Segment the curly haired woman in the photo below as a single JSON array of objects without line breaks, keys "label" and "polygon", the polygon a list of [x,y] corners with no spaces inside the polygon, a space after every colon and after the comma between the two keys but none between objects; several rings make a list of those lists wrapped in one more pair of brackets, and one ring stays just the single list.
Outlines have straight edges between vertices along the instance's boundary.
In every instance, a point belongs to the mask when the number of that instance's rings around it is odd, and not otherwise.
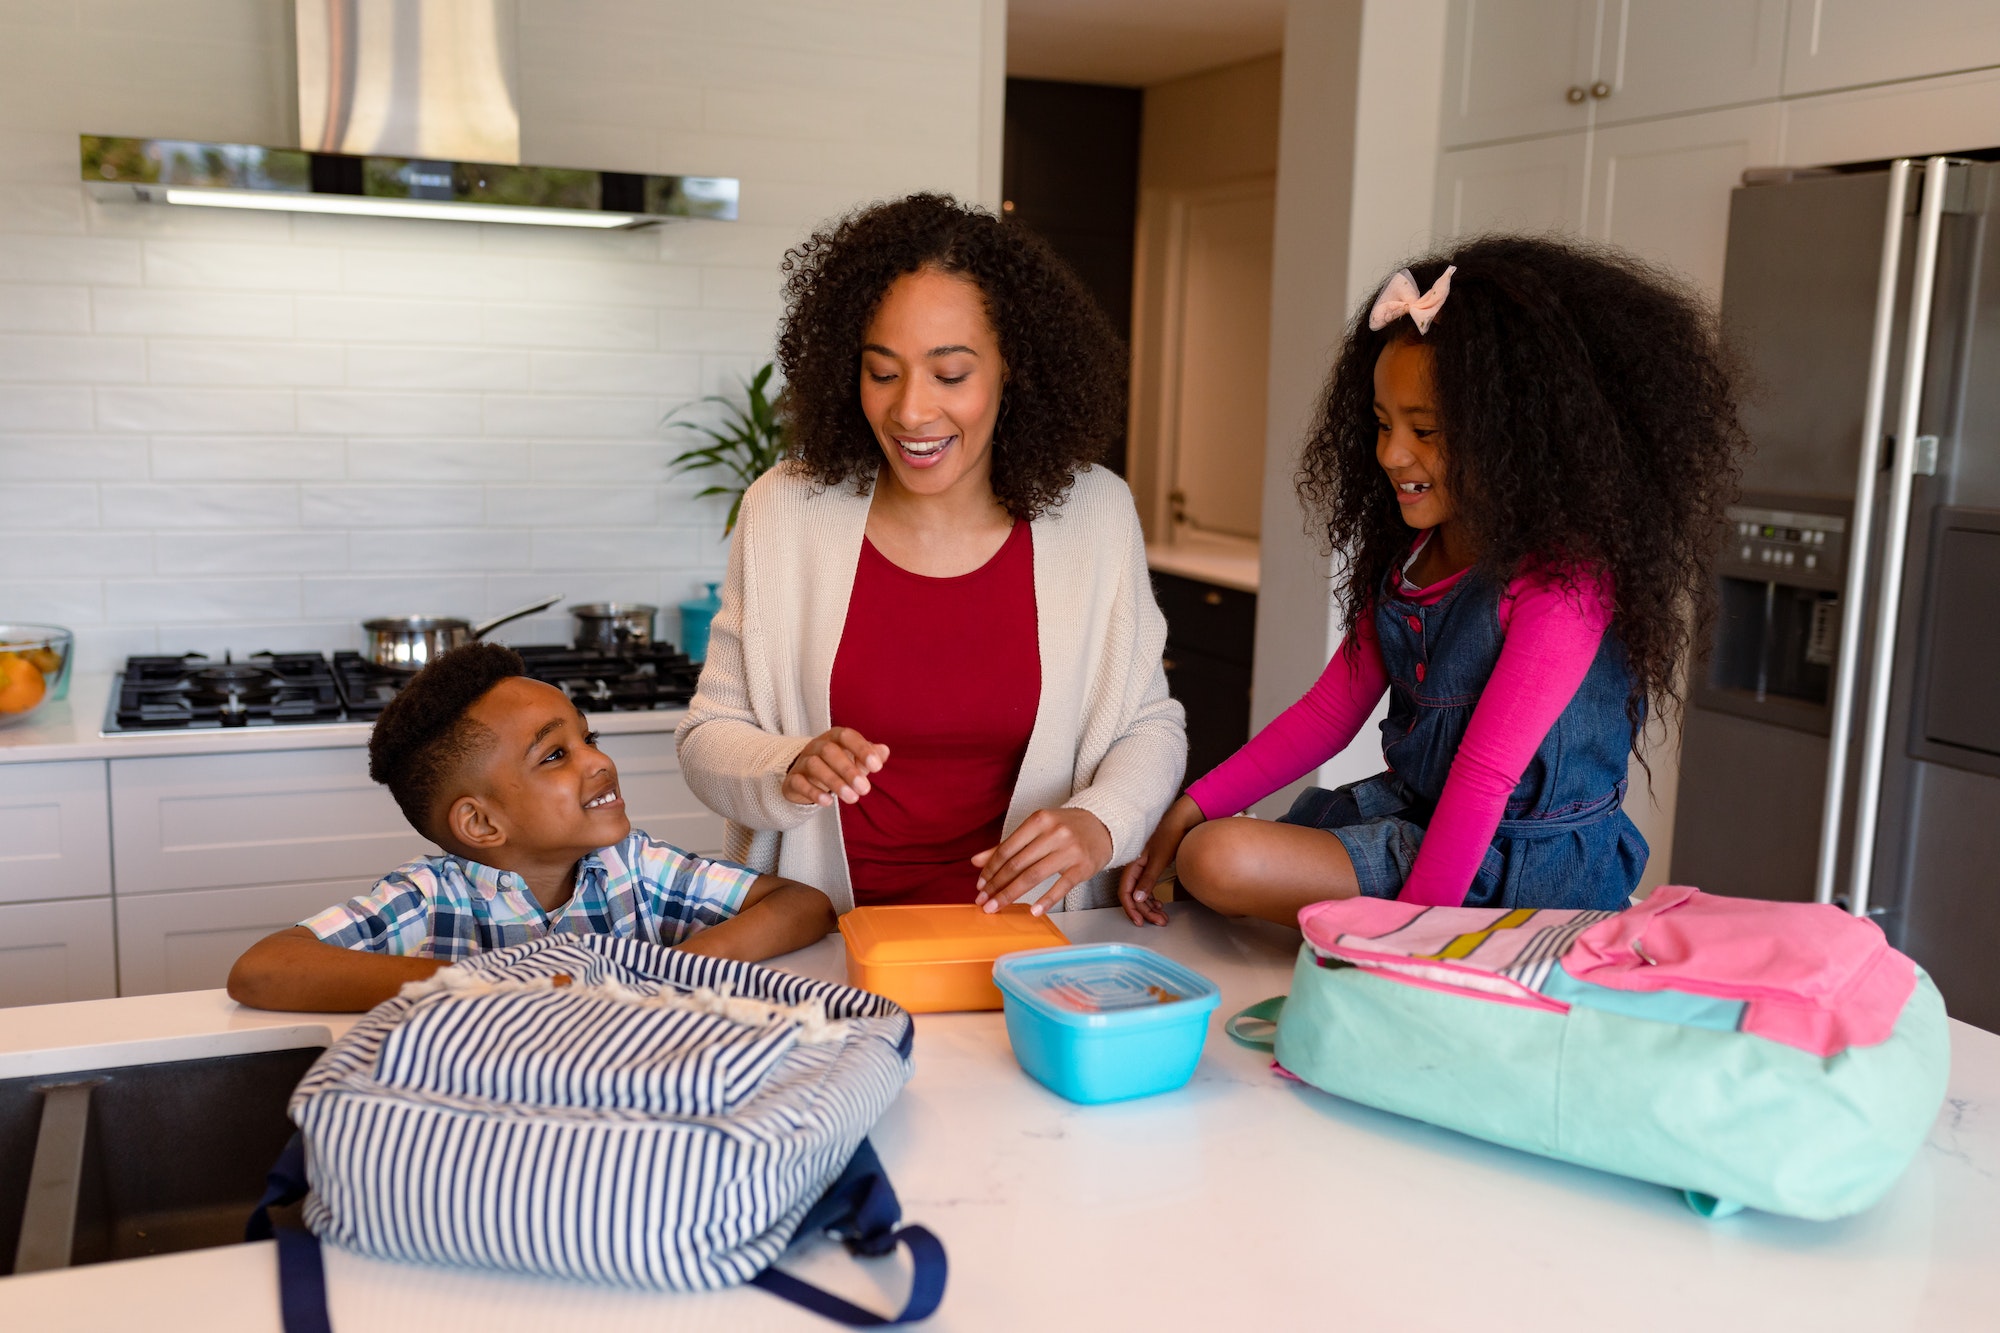
[{"label": "curly haired woman", "polygon": [[1179,787],[1186,751],[1182,708],[1169,698],[1161,659],[1166,627],[1152,595],[1137,516],[1124,483],[1093,463],[1124,423],[1123,355],[1113,332],[1075,277],[1033,234],[945,196],[919,195],[861,210],[819,232],[786,255],[788,309],[778,343],[790,437],[789,459],[746,492],[700,686],[677,736],[682,769],[695,795],[728,820],[731,857],[823,887],[839,910],[884,903],[1033,903],[1032,911],[1110,905],[1117,892],[1108,868],[1133,859]]},{"label": "curly haired woman", "polygon": [[[1438,905],[1620,909],[1639,882],[1649,849],[1623,810],[1628,750],[1636,754],[1648,708],[1678,705],[1677,669],[1696,629],[1712,614],[1710,555],[1746,439],[1735,412],[1729,362],[1709,310],[1671,279],[1615,251],[1541,237],[1485,237],[1409,265],[1356,315],[1301,461],[1300,494],[1334,550],[1349,553],[1334,586],[1347,610],[1346,640],[1308,694],[1178,799],[1120,885],[1133,922],[1166,920],[1148,890],[1170,862],[1191,894],[1221,911],[1291,923],[1307,903],[1360,894]],[[1226,819],[1345,749],[1386,690],[1385,774],[1331,792],[1309,788],[1278,824]]]}]

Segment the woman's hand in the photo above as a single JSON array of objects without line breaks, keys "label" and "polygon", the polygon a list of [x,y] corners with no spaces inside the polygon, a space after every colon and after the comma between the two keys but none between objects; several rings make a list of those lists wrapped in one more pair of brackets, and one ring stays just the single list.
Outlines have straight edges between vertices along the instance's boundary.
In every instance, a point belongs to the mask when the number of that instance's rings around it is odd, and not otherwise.
[{"label": "woman's hand", "polygon": [[998,845],[970,858],[981,869],[976,902],[992,913],[1020,898],[1053,875],[1058,877],[1054,885],[1033,904],[1030,911],[1039,916],[1060,902],[1069,889],[1098,873],[1108,861],[1114,848],[1109,830],[1094,814],[1074,807],[1037,810]]},{"label": "woman's hand", "polygon": [[890,755],[887,745],[873,744],[852,728],[834,727],[809,741],[787,771],[781,790],[786,800],[799,805],[830,806],[836,798],[851,804],[870,791],[868,774],[880,771]]},{"label": "woman's hand", "polygon": [[1183,794],[1169,809],[1147,842],[1141,858],[1124,868],[1120,880],[1120,904],[1134,924],[1167,925],[1167,917],[1152,891],[1174,863],[1180,844],[1191,829],[1207,818],[1193,800]]}]

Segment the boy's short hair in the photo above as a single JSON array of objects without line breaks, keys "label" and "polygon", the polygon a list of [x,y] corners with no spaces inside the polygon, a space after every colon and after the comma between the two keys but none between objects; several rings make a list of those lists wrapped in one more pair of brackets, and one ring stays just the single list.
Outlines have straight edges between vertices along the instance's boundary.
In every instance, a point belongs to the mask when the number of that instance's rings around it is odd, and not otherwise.
[{"label": "boy's short hair", "polygon": [[453,773],[494,739],[489,730],[467,716],[471,707],[502,680],[526,675],[524,660],[509,647],[476,642],[447,651],[419,670],[387,705],[374,723],[369,742],[369,772],[372,779],[386,786],[413,828],[436,841],[438,830],[433,827],[436,808]]}]

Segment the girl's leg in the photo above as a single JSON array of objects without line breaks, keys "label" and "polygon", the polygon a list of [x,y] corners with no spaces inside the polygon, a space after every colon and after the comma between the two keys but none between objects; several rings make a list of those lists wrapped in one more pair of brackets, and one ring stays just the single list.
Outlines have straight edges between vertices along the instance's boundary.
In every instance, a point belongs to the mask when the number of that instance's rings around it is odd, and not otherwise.
[{"label": "girl's leg", "polygon": [[1290,824],[1231,817],[1201,824],[1191,830],[1178,848],[1177,882],[1203,904],[1225,915],[1257,917],[1296,927],[1298,910],[1314,902],[1355,896],[1360,888],[1346,848],[1332,832]]}]

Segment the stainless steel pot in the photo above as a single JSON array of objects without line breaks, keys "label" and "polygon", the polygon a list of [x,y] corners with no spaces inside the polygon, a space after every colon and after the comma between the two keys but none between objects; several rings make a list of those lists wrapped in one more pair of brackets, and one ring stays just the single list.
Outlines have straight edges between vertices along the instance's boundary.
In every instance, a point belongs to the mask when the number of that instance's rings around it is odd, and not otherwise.
[{"label": "stainless steel pot", "polygon": [[573,646],[580,650],[616,654],[631,647],[649,645],[653,640],[653,627],[658,608],[650,605],[625,603],[574,604],[569,609],[574,619]]},{"label": "stainless steel pot", "polygon": [[376,618],[362,623],[368,637],[363,655],[376,666],[415,671],[446,651],[477,640],[498,626],[553,606],[563,598],[559,595],[511,611],[477,626],[458,618],[419,616]]}]

